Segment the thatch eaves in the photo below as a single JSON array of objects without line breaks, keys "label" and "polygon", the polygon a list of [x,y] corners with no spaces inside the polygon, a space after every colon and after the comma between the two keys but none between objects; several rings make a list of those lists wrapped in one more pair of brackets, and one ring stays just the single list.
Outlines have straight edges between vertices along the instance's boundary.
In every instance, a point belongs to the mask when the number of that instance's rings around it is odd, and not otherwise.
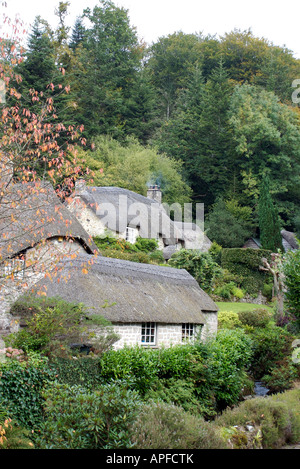
[{"label": "thatch eaves", "polygon": [[57,277],[44,279],[37,284],[35,288],[41,291],[44,289],[48,297],[55,296],[60,297],[68,301],[84,303],[91,314],[99,314],[114,323],[135,323],[144,322],[205,324],[204,312],[216,312],[218,308],[208,295],[201,289],[193,277],[187,271],[167,267],[145,264],[140,264],[122,260],[99,257],[94,258],[92,265],[87,267],[87,271],[82,267],[87,265],[88,260],[87,256],[78,256],[74,261],[64,260]]},{"label": "thatch eaves", "polygon": [[10,258],[40,243],[56,237],[63,237],[64,239],[77,240],[85,249],[90,254],[97,252],[97,248],[88,234],[78,221],[60,201],[50,183],[31,183],[21,184],[12,184],[9,189],[1,199],[0,206],[0,259]]},{"label": "thatch eaves", "polygon": [[299,249],[299,244],[296,237],[295,233],[286,230],[282,230],[281,233],[283,245],[286,251],[287,250],[292,249],[290,250],[295,250]]}]

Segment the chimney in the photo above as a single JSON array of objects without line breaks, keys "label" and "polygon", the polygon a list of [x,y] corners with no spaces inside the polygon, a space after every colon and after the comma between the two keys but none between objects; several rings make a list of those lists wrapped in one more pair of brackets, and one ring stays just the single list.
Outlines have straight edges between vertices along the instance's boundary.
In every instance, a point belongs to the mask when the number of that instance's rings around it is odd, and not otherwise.
[{"label": "chimney", "polygon": [[148,198],[156,201],[161,204],[162,200],[162,193],[159,186],[155,185],[151,186],[150,185],[147,191],[147,196]]},{"label": "chimney", "polygon": [[75,192],[79,193],[85,190],[86,188],[86,182],[84,178],[78,178],[75,182]]}]

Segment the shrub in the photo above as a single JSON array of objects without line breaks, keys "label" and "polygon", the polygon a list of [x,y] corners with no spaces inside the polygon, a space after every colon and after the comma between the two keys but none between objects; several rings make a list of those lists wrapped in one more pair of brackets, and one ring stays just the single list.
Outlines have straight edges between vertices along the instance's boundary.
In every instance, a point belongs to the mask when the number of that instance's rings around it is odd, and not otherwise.
[{"label": "shrub", "polygon": [[25,430],[18,425],[9,418],[8,418],[3,421],[0,420],[0,449],[34,449],[34,445],[29,438],[29,431]]},{"label": "shrub", "polygon": [[246,426],[250,424],[261,430],[261,441],[263,448],[278,448],[287,443],[294,443],[299,441],[300,437],[300,409],[299,390],[294,390],[264,398],[256,398],[245,401],[238,406],[232,409],[227,409],[219,416],[215,419],[215,424],[220,427]]},{"label": "shrub", "polygon": [[131,428],[131,436],[135,449],[219,449],[226,448],[226,444],[224,443],[212,424],[199,417],[189,414],[179,407],[171,404],[149,401],[141,409],[137,418]]},{"label": "shrub", "polygon": [[275,367],[271,370],[269,374],[262,377],[262,380],[266,385],[271,393],[283,392],[292,388],[294,383],[298,376],[297,370],[295,365],[291,361],[290,357],[286,357],[285,359],[280,362],[277,362]]},{"label": "shrub", "polygon": [[272,316],[272,315],[268,310],[261,308],[259,308],[252,311],[240,311],[238,314],[239,321],[240,321],[242,325],[247,325],[247,326],[264,328],[265,327],[270,323]]},{"label": "shrub", "polygon": [[139,401],[137,393],[127,389],[125,383],[116,382],[100,386],[95,391],[89,391],[79,386],[72,386],[57,384],[47,388],[44,393],[45,403],[45,420],[39,436],[36,440],[36,447],[44,449],[109,449],[128,448],[132,447],[128,430],[134,419],[139,407]]},{"label": "shrub", "polygon": [[199,283],[200,287],[207,291],[210,291],[214,283],[216,277],[221,274],[221,269],[219,265],[214,261],[209,253],[202,253],[196,250],[191,250],[181,249],[172,255],[169,261],[169,265],[176,268],[186,269],[197,281]]},{"label": "shrub", "polygon": [[[31,295],[20,298],[12,307],[11,310],[12,315],[19,317],[26,327],[21,329],[16,333],[10,335],[5,342],[15,348],[23,349],[26,353],[33,352],[39,352],[49,357],[60,356],[70,356],[74,354],[70,347],[73,343],[82,343],[92,340],[94,347],[99,353],[109,348],[118,338],[110,328],[111,324],[99,315],[89,315],[84,305],[80,303],[70,303],[56,297],[52,297],[39,298]],[[103,334],[100,333],[100,328],[98,327],[97,339],[94,338],[94,333],[89,329],[89,325],[93,326],[96,322],[102,329]]]},{"label": "shrub", "polygon": [[149,257],[152,262],[160,264],[164,264],[165,262],[165,260],[162,251],[156,250],[158,251],[154,251],[151,253],[149,253]]},{"label": "shrub", "polygon": [[291,314],[296,318],[298,325],[300,330],[300,248],[296,252],[289,252],[286,257],[283,267],[285,276],[285,285],[287,290],[285,295],[288,309]]},{"label": "shrub", "polygon": [[250,370],[255,379],[260,379],[265,375],[271,374],[272,369],[277,366],[277,363],[286,357],[292,355],[292,350],[291,345],[294,338],[290,333],[279,327],[267,327],[263,328],[255,329],[251,332],[251,338],[253,342],[253,358],[252,358]]},{"label": "shrub", "polygon": [[237,312],[227,311],[220,311],[218,314],[218,326],[219,328],[234,329],[241,326],[242,324],[239,318],[239,316]]},{"label": "shrub", "polygon": [[16,359],[12,359],[0,364],[1,379],[0,382],[0,399],[2,406],[6,406],[9,417],[22,426],[27,429],[33,429],[38,428],[42,420],[42,408],[43,400],[41,393],[45,385],[54,379],[54,373],[50,369],[48,365],[48,360],[35,355],[29,355],[28,360],[20,362]]},{"label": "shrub", "polygon": [[264,284],[271,278],[270,274],[259,270],[259,267],[262,263],[261,259],[264,257],[270,261],[271,252],[266,250],[249,248],[245,249],[241,248],[233,248],[229,249],[227,248],[222,250],[221,264],[223,269],[226,269],[233,274],[239,276],[241,280],[240,288],[251,295],[257,295],[258,292],[263,290]]},{"label": "shrub", "polygon": [[222,329],[218,331],[217,338],[206,345],[208,351],[206,365],[209,369],[209,384],[213,390],[219,411],[227,406],[236,404],[241,396],[244,384],[247,377],[245,371],[250,365],[252,357],[252,339],[242,330],[238,330]]},{"label": "shrub", "polygon": [[214,289],[214,295],[218,296],[226,300],[229,300],[233,298],[242,299],[244,296],[243,291],[239,288],[232,282],[229,283],[225,284],[224,284]]},{"label": "shrub", "polygon": [[101,253],[104,257],[121,259],[123,260],[127,260],[132,262],[149,264],[150,262],[150,258],[148,254],[143,252],[129,252],[120,250],[112,249],[106,249],[101,251]]}]

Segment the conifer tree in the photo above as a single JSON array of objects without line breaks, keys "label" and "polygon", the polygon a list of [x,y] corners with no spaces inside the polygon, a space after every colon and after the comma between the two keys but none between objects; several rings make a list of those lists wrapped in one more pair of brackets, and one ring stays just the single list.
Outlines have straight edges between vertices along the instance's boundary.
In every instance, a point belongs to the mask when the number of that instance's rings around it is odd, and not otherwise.
[{"label": "conifer tree", "polygon": [[270,182],[268,176],[264,175],[262,179],[260,190],[259,207],[259,224],[260,236],[261,244],[263,249],[271,250],[273,252],[277,252],[278,249],[282,250],[282,240],[280,230],[280,223],[277,208],[272,199],[270,191]]}]

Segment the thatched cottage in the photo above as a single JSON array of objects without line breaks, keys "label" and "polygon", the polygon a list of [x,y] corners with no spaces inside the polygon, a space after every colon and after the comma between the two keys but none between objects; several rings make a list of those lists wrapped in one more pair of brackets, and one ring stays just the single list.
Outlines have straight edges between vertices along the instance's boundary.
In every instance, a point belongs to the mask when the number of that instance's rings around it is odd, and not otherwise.
[{"label": "thatched cottage", "polygon": [[[82,255],[71,261],[67,260],[62,263],[62,268],[57,278],[46,278],[40,281],[36,286],[41,292],[44,288],[48,297],[59,297],[72,302],[79,302],[84,303],[91,315],[100,315],[112,322],[116,333],[120,336],[120,340],[115,344],[116,348],[135,345],[158,347],[181,343],[199,333],[202,339],[215,334],[217,329],[217,306],[187,271],[167,267],[145,264],[141,264],[98,256],[94,258],[86,274],[81,267],[87,259],[87,255]],[[65,282],[66,277],[71,280]]]},{"label": "thatched cottage", "polygon": [[74,192],[68,201],[67,206],[89,234],[94,237],[103,235],[107,230],[116,236],[132,243],[136,241],[137,237],[157,239],[160,249],[166,253],[165,257],[169,258],[168,253],[173,253],[180,248],[208,250],[211,243],[196,224],[178,223],[172,221],[162,202],[162,195],[160,189],[156,186],[149,187],[146,197],[126,189],[115,187],[95,187],[87,186],[84,180],[79,180]]},{"label": "thatched cottage", "polygon": [[[285,230],[281,230],[282,244],[283,248],[285,252],[298,250],[299,248],[299,244],[296,237],[295,233]],[[249,238],[242,247],[245,248],[260,249],[261,247],[261,243],[259,239],[255,238]]]},{"label": "thatched cottage", "polygon": [[0,266],[2,274],[0,280],[0,332],[9,328],[9,319],[6,314],[10,304],[32,285],[45,275],[45,273],[53,270],[61,259],[66,256],[70,258],[82,253],[93,254],[98,251],[91,238],[78,221],[59,200],[51,184],[47,183],[35,183],[33,184],[12,184],[1,198],[0,205]]}]

